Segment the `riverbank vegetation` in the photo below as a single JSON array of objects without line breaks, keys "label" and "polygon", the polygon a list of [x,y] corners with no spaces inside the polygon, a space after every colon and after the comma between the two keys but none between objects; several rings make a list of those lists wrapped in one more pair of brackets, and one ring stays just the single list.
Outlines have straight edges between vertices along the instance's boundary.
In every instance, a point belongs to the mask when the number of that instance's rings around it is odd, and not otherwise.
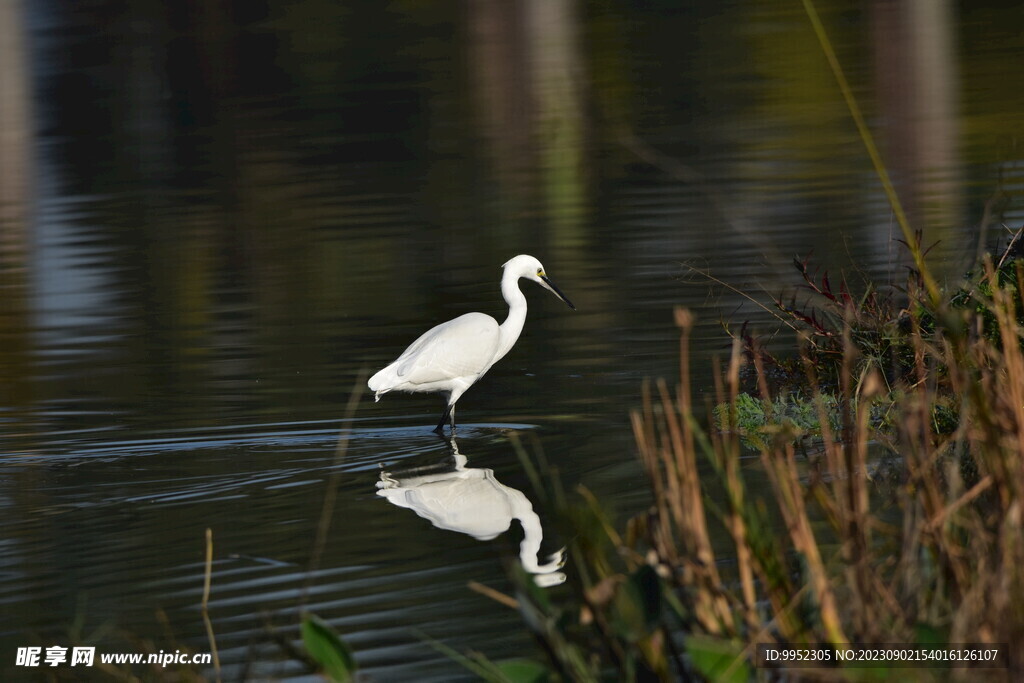
[{"label": "riverbank vegetation", "polygon": [[[947,296],[930,298],[915,271],[901,303],[830,288],[827,279],[803,277],[819,301],[802,309],[779,303],[779,310],[799,323],[798,350],[787,362],[762,351],[753,339],[736,338],[730,359],[716,374],[716,401],[694,399],[688,362],[691,314],[678,308],[681,369],[677,384],[660,381],[645,386],[643,403],[631,415],[638,453],[651,489],[653,505],[617,530],[592,495],[581,489],[578,506],[565,503],[566,495],[537,480],[571,521],[571,597],[554,599],[520,576],[515,603],[546,654],[526,678],[508,676],[497,669],[477,671],[491,680],[740,680],[771,678],[757,660],[757,645],[884,644],[1018,643],[1024,639],[1024,327],[1024,264],[1010,247],[995,259],[990,258]],[[959,678],[1005,680],[1020,676],[1024,662],[1003,646],[1009,669],[899,669],[900,677],[924,680]],[[788,680],[878,680],[894,670],[839,667],[834,663],[824,668],[788,670]]]}]

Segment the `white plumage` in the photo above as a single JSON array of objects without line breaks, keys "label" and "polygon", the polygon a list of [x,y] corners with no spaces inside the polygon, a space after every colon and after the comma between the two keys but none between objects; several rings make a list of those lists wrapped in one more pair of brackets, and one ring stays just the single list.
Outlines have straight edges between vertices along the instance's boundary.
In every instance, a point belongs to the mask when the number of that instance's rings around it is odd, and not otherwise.
[{"label": "white plumage", "polygon": [[519,278],[531,279],[551,291],[574,310],[574,306],[547,277],[541,263],[533,256],[519,255],[505,263],[501,286],[502,295],[509,306],[509,315],[500,326],[494,318],[479,312],[468,313],[434,327],[419,337],[393,362],[370,378],[368,385],[378,401],[382,395],[391,391],[441,393],[446,398],[446,408],[435,431],[442,433],[445,422],[450,419],[451,429],[455,429],[454,407],[460,396],[512,348],[521,333],[525,321],[527,302],[518,285]]}]

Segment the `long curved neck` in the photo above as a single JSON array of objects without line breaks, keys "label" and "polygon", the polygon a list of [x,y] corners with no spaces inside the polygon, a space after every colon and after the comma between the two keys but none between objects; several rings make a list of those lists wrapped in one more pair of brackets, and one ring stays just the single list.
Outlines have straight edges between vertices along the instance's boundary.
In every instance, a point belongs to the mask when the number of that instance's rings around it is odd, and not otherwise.
[{"label": "long curved neck", "polygon": [[495,357],[495,361],[503,357],[511,348],[519,337],[525,323],[527,308],[526,298],[518,287],[518,278],[506,270],[501,281],[501,291],[504,299],[509,306],[508,318],[499,326],[500,335],[499,348]]}]

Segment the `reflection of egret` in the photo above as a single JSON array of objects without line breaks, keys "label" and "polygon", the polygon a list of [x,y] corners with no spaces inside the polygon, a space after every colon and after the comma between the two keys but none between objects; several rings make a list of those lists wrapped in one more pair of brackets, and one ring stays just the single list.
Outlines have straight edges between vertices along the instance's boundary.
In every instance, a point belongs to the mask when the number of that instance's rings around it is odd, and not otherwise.
[{"label": "reflection of egret", "polygon": [[543,534],[539,516],[534,512],[532,504],[521,491],[506,486],[497,481],[491,468],[466,468],[467,459],[459,450],[453,437],[450,442],[454,464],[454,469],[444,468],[429,472],[432,468],[416,468],[408,476],[381,471],[377,494],[397,506],[410,509],[433,524],[437,528],[464,533],[480,540],[491,540],[509,529],[513,519],[518,519],[524,531],[519,556],[524,569],[534,575],[538,585],[549,586],[564,583],[566,576],[558,570],[564,565],[564,548],[551,555],[547,563],[541,564],[538,560]]},{"label": "reflection of egret", "polygon": [[445,422],[449,420],[453,431],[455,427],[454,405],[463,393],[487,372],[489,368],[509,351],[518,339],[524,325],[527,309],[526,299],[517,285],[520,278],[531,279],[551,291],[574,310],[574,306],[548,278],[541,263],[533,256],[519,255],[504,264],[501,285],[502,294],[510,309],[505,322],[499,325],[491,316],[479,312],[468,313],[430,329],[415,341],[392,363],[375,374],[368,382],[369,388],[374,391],[376,400],[389,391],[440,393],[445,396],[446,407],[435,431],[442,434]]}]

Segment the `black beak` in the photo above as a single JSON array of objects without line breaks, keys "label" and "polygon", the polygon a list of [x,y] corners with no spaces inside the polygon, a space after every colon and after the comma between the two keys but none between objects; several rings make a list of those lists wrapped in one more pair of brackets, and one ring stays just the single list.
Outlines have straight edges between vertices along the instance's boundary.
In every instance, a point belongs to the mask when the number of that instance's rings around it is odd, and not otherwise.
[{"label": "black beak", "polygon": [[573,311],[577,309],[572,303],[550,279],[544,275],[540,275],[541,278],[551,291],[570,307]]}]

